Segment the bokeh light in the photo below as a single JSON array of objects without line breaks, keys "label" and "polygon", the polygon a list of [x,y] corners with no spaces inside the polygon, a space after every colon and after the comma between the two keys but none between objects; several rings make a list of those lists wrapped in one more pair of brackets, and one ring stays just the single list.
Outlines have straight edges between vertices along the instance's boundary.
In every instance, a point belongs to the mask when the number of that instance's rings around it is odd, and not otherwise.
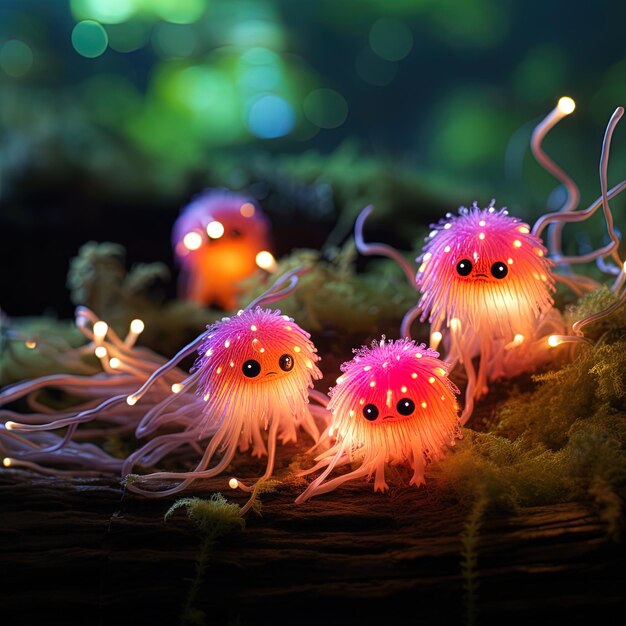
[{"label": "bokeh light", "polygon": [[369,42],[372,49],[378,56],[388,61],[399,61],[405,58],[410,53],[413,46],[413,35],[407,25],[399,20],[387,18],[381,18],[372,25],[369,34]]},{"label": "bokeh light", "polygon": [[256,46],[277,50],[283,49],[285,45],[285,40],[284,33],[279,24],[269,19],[248,19],[234,23],[230,29],[229,42],[231,45],[248,48]]},{"label": "bokeh light", "polygon": [[256,46],[247,50],[241,55],[239,63],[239,85],[245,90],[249,90],[253,92],[266,91],[276,89],[284,78],[281,58],[276,52],[259,46]]},{"label": "bokeh light", "polygon": [[295,125],[295,114],[291,105],[284,99],[279,96],[272,94],[266,94],[256,99],[250,106],[247,119],[248,127],[251,133],[257,137],[264,139],[272,139],[282,137],[289,134],[293,129]]},{"label": "bokeh light", "polygon": [[13,39],[5,42],[0,48],[0,66],[5,73],[12,77],[19,77],[25,75],[31,68],[33,64],[33,54],[31,49],[24,41]]},{"label": "bokeh light", "polygon": [[171,23],[180,24],[189,24],[198,21],[210,5],[209,0],[70,0],[73,15],[79,20],[91,19],[104,24],[119,24],[136,17],[164,20]]},{"label": "bokeh light", "polygon": [[429,163],[449,172],[455,172],[460,176],[469,176],[472,172],[480,175],[480,170],[488,165],[495,157],[503,161],[506,139],[511,136],[515,130],[514,121],[510,119],[501,107],[496,106],[495,99],[491,97],[488,90],[466,88],[443,100],[430,125],[430,142]]},{"label": "bokeh light", "polygon": [[71,38],[72,44],[75,50],[81,55],[88,58],[95,58],[103,54],[107,47],[108,43],[108,35],[102,25],[95,21],[91,20],[83,20],[75,25],[72,31]]},{"label": "bokeh light", "polygon": [[527,102],[534,104],[551,100],[566,87],[570,68],[568,59],[563,50],[553,43],[543,43],[537,46],[533,46],[522,59],[512,74],[513,86],[517,96]]},{"label": "bokeh light", "polygon": [[196,250],[200,248],[202,244],[202,236],[198,233],[193,231],[186,234],[183,239],[183,243],[185,247],[189,250]]},{"label": "bokeh light", "polygon": [[312,123],[321,128],[328,129],[333,129],[342,125],[346,120],[348,113],[348,105],[345,99],[341,94],[334,90],[326,88],[321,88],[312,91],[305,97],[303,105],[304,112],[306,116]]},{"label": "bokeh light", "polygon": [[355,62],[355,68],[358,75],[363,81],[371,85],[382,87],[390,84],[396,76],[398,68],[397,63],[384,60],[373,52],[369,46],[360,51],[357,56]]},{"label": "bokeh light", "polygon": [[143,9],[152,9],[156,15],[169,22],[180,24],[189,24],[198,20],[210,4],[207,0],[140,0]]},{"label": "bokeh light", "polygon": [[217,221],[212,221],[207,225],[206,230],[208,236],[212,239],[217,239],[221,238],[224,234],[225,230],[224,226],[221,222]]},{"label": "bokeh light", "polygon": [[197,36],[195,32],[189,25],[166,22],[160,22],[155,26],[152,39],[154,47],[161,56],[167,58],[183,58],[191,55],[195,50],[197,43]]},{"label": "bokeh light", "polygon": [[80,19],[92,19],[99,22],[107,24],[115,24],[126,21],[132,16],[141,0],[71,0],[71,8],[74,15]]},{"label": "bokeh light", "polygon": [[126,53],[132,52],[144,47],[147,44],[150,37],[151,27],[146,21],[128,21],[118,24],[110,24],[106,25],[106,29],[109,41],[109,47],[117,52]]}]

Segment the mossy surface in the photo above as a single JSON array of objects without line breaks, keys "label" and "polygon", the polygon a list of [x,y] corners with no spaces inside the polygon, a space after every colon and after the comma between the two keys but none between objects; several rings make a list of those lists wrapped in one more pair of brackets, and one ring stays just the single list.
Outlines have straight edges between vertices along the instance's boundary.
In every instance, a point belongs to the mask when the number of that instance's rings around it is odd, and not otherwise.
[{"label": "mossy surface", "polygon": [[452,453],[431,469],[431,475],[442,487],[453,492],[463,501],[486,497],[489,506],[506,509],[576,500],[597,503],[607,524],[607,532],[614,536],[617,532],[621,510],[619,493],[623,491],[626,480],[626,341],[622,339],[614,343],[580,347],[574,360],[555,370],[534,376],[535,387],[530,391],[510,395],[499,402],[488,432],[479,432],[466,428],[463,439]]},{"label": "mossy surface", "polygon": [[[443,460],[427,468],[428,487],[470,503],[485,499],[485,508],[507,509],[575,500],[596,503],[612,537],[619,533],[622,495],[626,481],[626,307],[622,306],[609,316],[585,327],[584,332],[594,343],[561,345],[562,357],[554,360],[549,370],[492,387],[488,398],[477,405],[477,414],[488,405],[489,420],[477,416],[464,431],[464,437]],[[351,239],[342,247],[324,252],[302,248],[279,260],[280,273],[298,266],[307,268],[293,294],[272,305],[292,317],[311,334],[323,359],[325,375],[331,375],[341,362],[351,357],[352,350],[383,334],[397,337],[403,313],[415,303],[418,295],[395,265],[385,261],[371,263],[367,271],[357,271],[355,247]],[[87,244],[74,262],[70,273],[74,302],[101,309],[97,312],[123,335],[131,318],[141,317],[147,322],[141,343],[165,355],[171,355],[224,313],[178,300],[164,302],[148,288],[161,271],[156,268],[124,269],[124,250],[110,244]],[[3,382],[66,370],[66,353],[75,353],[81,339],[68,323],[44,319],[19,321],[21,331],[12,335],[19,338],[19,350],[6,350],[2,356]],[[566,325],[611,306],[617,298],[608,288],[584,296],[577,304],[568,306],[565,312]],[[57,345],[48,343],[45,355],[24,348],[23,340],[39,327],[41,335],[62,335],[61,326],[70,337]],[[261,271],[243,283],[242,307],[258,296],[275,278]],[[82,373],[96,373],[99,363],[95,359],[77,362]],[[416,323],[413,336],[420,341],[427,337],[427,328]],[[116,298],[102,299],[114,283]],[[122,451],[124,442],[107,442]]]},{"label": "mossy surface", "polygon": [[[394,263],[383,261],[373,264],[370,272],[357,272],[355,268],[357,251],[351,239],[341,248],[337,248],[324,256],[316,250],[306,249],[297,250],[279,262],[279,273],[301,266],[308,270],[300,279],[296,289],[290,296],[275,304],[284,314],[294,317],[299,324],[310,332],[317,344],[319,337],[333,337],[333,346],[344,351],[383,334],[393,337],[398,336],[404,312],[416,303],[418,294]],[[267,286],[265,278],[257,274],[246,282],[246,301],[260,294]],[[243,297],[239,304],[245,305]]]}]

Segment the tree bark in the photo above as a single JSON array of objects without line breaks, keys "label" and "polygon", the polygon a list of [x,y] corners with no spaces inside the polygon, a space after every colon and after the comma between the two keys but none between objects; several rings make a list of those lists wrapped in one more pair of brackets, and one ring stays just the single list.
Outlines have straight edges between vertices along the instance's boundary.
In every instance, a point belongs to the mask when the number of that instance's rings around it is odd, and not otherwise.
[{"label": "tree bark", "polygon": [[[467,577],[462,576],[462,535],[468,511],[457,503],[445,501],[434,486],[393,488],[385,494],[374,493],[371,483],[352,483],[300,505],[293,504],[304,483],[287,478],[274,492],[262,494],[262,515],[247,514],[245,531],[220,538],[213,548],[196,603],[205,614],[197,623],[216,624],[499,624],[616,624],[626,608],[624,545],[606,539],[606,529],[593,511],[578,503],[527,508],[511,515],[488,513],[480,529],[476,546],[478,587],[472,598],[467,597]],[[181,512],[164,521],[163,516],[175,498],[148,499],[126,492],[115,479],[66,479],[45,477],[18,468],[0,471],[2,622],[8,625],[178,624],[190,588],[203,535]],[[245,495],[228,489],[226,476],[203,482],[188,495],[206,496],[219,490],[231,500],[243,503]],[[295,450],[283,447],[278,467],[286,468]],[[247,457],[239,462],[247,466],[256,462]]]}]

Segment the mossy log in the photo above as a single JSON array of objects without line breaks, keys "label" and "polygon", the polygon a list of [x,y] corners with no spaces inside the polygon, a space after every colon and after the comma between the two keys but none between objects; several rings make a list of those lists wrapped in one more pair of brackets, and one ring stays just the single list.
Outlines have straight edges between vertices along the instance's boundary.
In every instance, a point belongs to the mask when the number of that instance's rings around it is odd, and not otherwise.
[{"label": "mossy log", "polygon": [[[512,514],[486,514],[475,545],[477,588],[468,599],[468,576],[462,574],[463,546],[461,539],[469,513],[465,507],[445,500],[434,487],[395,487],[385,494],[374,494],[371,484],[351,483],[299,506],[292,502],[303,486],[293,481],[282,482],[275,492],[262,494],[262,516],[249,512],[244,531],[220,538],[212,550],[196,600],[197,623],[216,624],[498,624],[621,624],[619,616],[626,608],[625,546],[606,538],[606,527],[593,511],[578,503],[526,508]],[[181,512],[164,521],[164,514],[176,498],[148,499],[130,494],[112,479],[64,479],[45,477],[16,468],[0,472],[1,600],[3,625],[178,624],[191,584],[202,539],[198,530]],[[192,495],[204,497],[219,490],[232,501],[243,502],[243,495],[229,490],[223,477],[202,483]],[[287,445],[278,464],[284,469],[297,451]],[[233,470],[249,470],[250,458]]]}]

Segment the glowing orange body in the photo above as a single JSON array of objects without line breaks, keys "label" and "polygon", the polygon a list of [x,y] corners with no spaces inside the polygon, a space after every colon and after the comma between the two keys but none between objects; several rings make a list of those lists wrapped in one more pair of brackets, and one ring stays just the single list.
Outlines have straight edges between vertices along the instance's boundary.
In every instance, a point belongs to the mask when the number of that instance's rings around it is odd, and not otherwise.
[{"label": "glowing orange body", "polygon": [[[340,367],[343,373],[330,393],[331,398],[328,407],[332,414],[331,430],[337,442],[327,451],[317,458],[318,462],[311,472],[326,466],[325,471],[309,485],[307,489],[296,501],[301,502],[315,495],[329,491],[347,480],[375,475],[374,489],[384,491],[387,487],[383,472],[387,464],[407,464],[414,470],[410,483],[419,486],[424,480],[424,469],[428,463],[439,459],[460,433],[455,393],[459,392],[447,377],[447,365],[438,359],[438,353],[410,340],[388,341],[383,339],[370,347],[359,350],[353,359]],[[352,472],[324,482],[335,466],[344,464],[353,460],[358,461],[359,467]]]}]

